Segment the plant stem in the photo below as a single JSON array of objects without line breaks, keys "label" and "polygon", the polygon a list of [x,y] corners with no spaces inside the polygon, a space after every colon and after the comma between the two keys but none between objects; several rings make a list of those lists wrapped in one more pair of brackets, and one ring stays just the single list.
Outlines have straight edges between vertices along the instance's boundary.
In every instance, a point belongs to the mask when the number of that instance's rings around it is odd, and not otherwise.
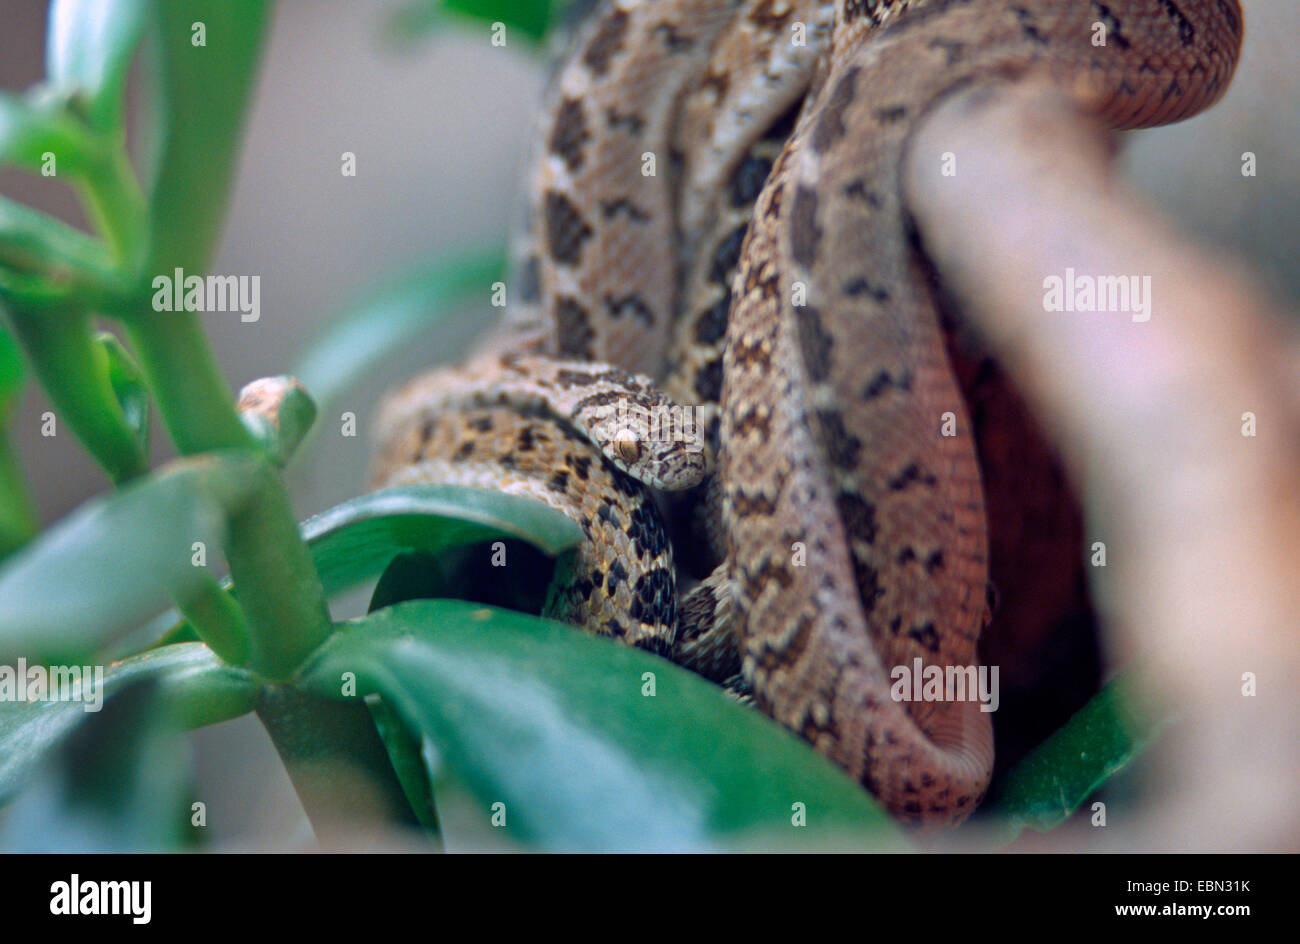
[{"label": "plant stem", "polygon": [[27,351],[35,372],[58,412],[77,437],[117,484],[148,472],[148,461],[141,444],[129,426],[110,384],[102,351],[97,348],[91,336],[87,316],[70,304],[37,311],[15,308],[10,309],[10,321],[15,333]]},{"label": "plant stem", "polygon": [[[239,141],[268,19],[268,5],[260,0],[212,5],[201,0],[170,0],[153,8],[161,41],[156,62],[161,104],[159,168],[149,196],[151,227],[149,253],[141,269],[134,303],[115,313],[122,318],[169,435],[183,455],[227,448],[259,449],[240,419],[195,312],[156,312],[151,307],[150,278],[180,268],[191,275],[204,272],[211,263],[234,170]],[[248,667],[271,678],[284,678],[330,633],[330,623],[323,590],[306,545],[302,542],[284,483],[267,462],[257,470],[256,496],[230,520],[226,554],[249,631]],[[208,47],[191,45],[192,23],[204,22]]]},{"label": "plant stem", "polygon": [[262,675],[276,679],[288,678],[305,657],[326,639],[332,628],[322,585],[306,544],[302,540],[283,482],[268,461],[259,466],[260,483],[243,509],[230,519],[226,555],[238,597],[250,629],[251,645],[248,666]]},{"label": "plant stem", "polygon": [[126,270],[131,272],[139,262],[148,221],[146,203],[125,149],[120,147],[113,149],[110,157],[88,169],[84,185],[79,188],[89,216],[99,232],[103,235]]},{"label": "plant stem", "polygon": [[238,417],[233,404],[233,398],[216,362],[198,316],[192,312],[155,312],[151,310],[123,316],[127,334],[154,395],[161,417],[178,450],[184,455],[223,448],[257,448],[255,442]]},{"label": "plant stem", "polygon": [[244,615],[237,602],[223,589],[215,578],[209,577],[183,599],[177,598],[178,609],[212,651],[225,662],[231,665],[242,666],[247,664],[250,650],[250,637]]},{"label": "plant stem", "polygon": [[0,426],[0,560],[21,546],[39,531],[39,520],[17,458],[13,452],[7,431]]},{"label": "plant stem", "polygon": [[331,846],[346,844],[352,849],[359,836],[371,842],[405,838],[395,828],[408,827],[412,838],[418,838],[419,825],[363,700],[342,701],[324,698],[288,686],[262,686],[256,711],[281,757],[321,844]]},{"label": "plant stem", "polygon": [[[323,589],[308,550],[302,540],[284,483],[269,462],[259,463],[255,493],[244,508],[230,519],[226,554],[250,635],[247,665],[270,678],[286,678],[329,633],[330,620]],[[166,427],[180,453],[193,454],[228,448],[260,448],[239,418],[196,315],[189,312],[149,313],[125,320],[139,363],[153,390]],[[196,623],[194,628],[209,642],[203,625]]]}]

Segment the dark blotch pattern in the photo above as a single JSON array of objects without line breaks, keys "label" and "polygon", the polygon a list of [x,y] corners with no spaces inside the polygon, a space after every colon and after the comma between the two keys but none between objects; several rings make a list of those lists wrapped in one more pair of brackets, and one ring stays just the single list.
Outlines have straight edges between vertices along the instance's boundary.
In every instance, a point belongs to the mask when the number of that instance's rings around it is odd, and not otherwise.
[{"label": "dark blotch pattern", "polygon": [[607,312],[614,318],[619,318],[629,314],[647,325],[654,325],[656,320],[653,310],[638,295],[630,294],[620,297],[606,296],[604,302]]},{"label": "dark blotch pattern", "polygon": [[844,113],[853,102],[856,91],[856,82],[860,70],[855,67],[845,72],[837,81],[821,112],[812,134],[811,145],[816,153],[825,153],[848,132],[844,120]]},{"label": "dark blotch pattern", "polygon": [[844,188],[844,194],[851,199],[862,203],[874,210],[878,210],[882,207],[883,202],[879,194],[869,188],[865,179],[859,178],[848,183]]},{"label": "dark blotch pattern", "polygon": [[622,48],[627,29],[629,16],[626,11],[615,9],[601,23],[583,55],[583,61],[597,77],[604,75],[612,59]]},{"label": "dark blotch pattern", "polygon": [[844,24],[849,24],[864,17],[869,17],[872,23],[878,26],[883,20],[888,10],[888,4],[879,0],[845,0],[842,16]]},{"label": "dark blotch pattern", "polygon": [[709,279],[713,282],[726,285],[730,283],[731,278],[739,262],[744,239],[748,228],[747,224],[741,224],[725,236],[717,246],[711,265]]},{"label": "dark blotch pattern", "polygon": [[698,316],[695,323],[695,338],[697,342],[707,345],[712,345],[723,339],[726,333],[731,295],[729,289],[720,300]]},{"label": "dark blotch pattern", "polygon": [[878,600],[884,595],[885,591],[880,582],[879,572],[869,563],[861,558],[855,553],[853,557],[854,578],[863,612],[864,617],[870,617]]},{"label": "dark blotch pattern", "polygon": [[735,419],[734,433],[739,438],[748,438],[754,436],[765,439],[770,435],[770,412],[751,406]]},{"label": "dark blotch pattern", "polygon": [[714,403],[720,401],[722,378],[722,362],[719,357],[711,360],[702,366],[695,377],[694,388],[698,396],[705,402]]},{"label": "dark blotch pattern", "polygon": [[965,55],[966,44],[959,41],[947,40],[940,38],[936,38],[930,41],[930,48],[943,51],[945,55],[945,65],[950,66],[957,65]]},{"label": "dark blotch pattern", "polygon": [[886,288],[871,284],[865,277],[857,277],[844,282],[843,291],[846,296],[853,298],[869,297],[878,303],[884,303],[890,299],[890,294]]},{"label": "dark blotch pattern", "polygon": [[1032,42],[1039,45],[1049,45],[1049,40],[1036,26],[1032,12],[1023,7],[1014,7],[1012,8],[1018,19],[1023,35]]},{"label": "dark blotch pattern", "polygon": [[839,411],[831,409],[816,410],[817,420],[822,432],[821,440],[826,451],[828,462],[840,469],[851,469],[856,466],[862,447],[861,440],[850,434],[844,423],[843,416]]},{"label": "dark blotch pattern", "polygon": [[909,629],[907,635],[913,639],[931,653],[937,653],[939,649],[939,639],[936,628],[932,622],[926,622],[925,624]]},{"label": "dark blotch pattern", "polygon": [[644,223],[651,219],[650,214],[643,210],[626,197],[611,201],[602,201],[601,206],[602,217],[607,220],[612,220],[621,215],[627,217],[631,222]]},{"label": "dark blotch pattern", "polygon": [[627,528],[628,537],[651,558],[665,552],[668,547],[667,535],[661,518],[652,502],[647,500],[638,504],[631,513],[631,519]]},{"label": "dark blotch pattern", "polygon": [[591,138],[586,125],[584,108],[580,100],[565,98],[559,108],[548,144],[549,150],[562,159],[570,172],[577,172],[583,165],[585,144]]},{"label": "dark blotch pattern", "polygon": [[888,485],[891,490],[900,491],[914,484],[918,484],[930,487],[937,485],[937,479],[934,474],[926,470],[916,463],[910,463],[897,475],[888,481]]},{"label": "dark blotch pattern", "polygon": [[944,568],[944,556],[942,550],[935,550],[928,555],[924,564],[927,574],[932,575],[936,574]]},{"label": "dark blotch pattern", "polygon": [[657,568],[643,573],[632,587],[633,598],[629,607],[629,614],[633,619],[646,623],[675,623],[676,604],[675,595],[675,582],[668,570]]},{"label": "dark blotch pattern", "polygon": [[1174,23],[1174,29],[1178,31],[1178,42],[1184,46],[1189,46],[1196,41],[1196,29],[1187,17],[1173,0],[1160,0],[1160,6]]},{"label": "dark blotch pattern", "polygon": [[817,309],[810,306],[794,308],[799,342],[803,359],[811,381],[819,383],[826,379],[830,372],[834,344],[833,339],[823,326],[821,314]]},{"label": "dark blotch pattern", "polygon": [[580,212],[565,195],[553,191],[546,194],[545,211],[547,235],[550,252],[558,263],[568,266],[573,266],[579,263],[584,242],[592,236],[592,230],[582,218]]},{"label": "dark blotch pattern", "polygon": [[559,299],[556,305],[556,316],[559,347],[562,355],[588,358],[592,357],[591,343],[594,337],[588,313],[577,300],[567,296]]},{"label": "dark blotch pattern", "polygon": [[644,496],[643,487],[636,479],[607,461],[605,467],[616,489],[627,497]]},{"label": "dark blotch pattern", "polygon": [[840,491],[835,499],[839,518],[848,534],[868,544],[874,543],[877,533],[876,511],[874,506],[855,492]]},{"label": "dark blotch pattern", "polygon": [[606,111],[606,122],[609,127],[621,129],[634,137],[638,137],[643,132],[645,123],[643,118],[635,113],[624,114],[619,112],[617,108],[612,106]]},{"label": "dark blotch pattern", "polygon": [[733,177],[730,198],[733,206],[740,207],[751,205],[757,198],[772,169],[772,161],[757,155],[750,154],[742,161]]},{"label": "dark blotch pattern", "polygon": [[[749,20],[760,28],[773,32],[783,32],[793,12],[792,6],[782,0],[765,0],[753,9],[749,15]],[[778,13],[778,6],[783,7]]]},{"label": "dark blotch pattern", "polygon": [[537,256],[529,256],[523,264],[520,270],[518,280],[518,288],[522,302],[533,304],[540,300],[540,261]]},{"label": "dark blotch pattern", "polygon": [[615,593],[617,586],[626,582],[629,576],[628,572],[622,563],[616,559],[610,565],[606,578],[606,592],[611,595]]},{"label": "dark blotch pattern", "polygon": [[765,494],[761,492],[751,494],[741,490],[737,490],[731,497],[731,501],[734,512],[740,518],[759,516],[770,517],[776,513],[776,502]]},{"label": "dark blotch pattern", "polygon": [[693,47],[695,43],[694,37],[681,32],[676,25],[666,22],[662,22],[655,27],[655,32],[662,40],[669,51],[673,53],[678,53],[687,51]]},{"label": "dark blotch pattern", "polygon": [[796,262],[806,267],[811,267],[815,260],[821,233],[817,226],[818,198],[816,191],[811,188],[801,185],[796,189],[790,215],[790,229],[791,251]]},{"label": "dark blotch pattern", "polygon": [[871,400],[881,396],[891,389],[895,389],[905,392],[910,390],[912,380],[910,371],[906,371],[898,378],[893,377],[888,371],[882,369],[863,387],[861,395],[863,400]]}]

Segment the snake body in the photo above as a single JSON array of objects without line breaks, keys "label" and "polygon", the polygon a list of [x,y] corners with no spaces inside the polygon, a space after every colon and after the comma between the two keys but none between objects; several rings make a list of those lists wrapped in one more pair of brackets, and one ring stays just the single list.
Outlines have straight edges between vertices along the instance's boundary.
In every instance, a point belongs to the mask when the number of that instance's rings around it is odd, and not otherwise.
[{"label": "snake body", "polygon": [[[518,441],[525,427],[556,445],[523,470],[516,450],[487,447],[473,481],[516,489],[521,473],[544,501],[545,480],[563,472],[566,509],[588,528],[587,571],[556,611],[589,628],[651,647],[720,680],[738,669],[757,706],[843,766],[902,820],[958,823],[979,803],[992,769],[991,720],[974,701],[894,701],[889,670],[899,665],[973,666],[981,630],[989,619],[988,519],[975,434],[940,312],[938,289],[902,201],[898,171],[912,130],[947,93],[996,77],[1051,82],[1066,90],[1081,109],[1120,129],[1179,120],[1213,103],[1226,87],[1240,44],[1242,19],[1233,0],[617,0],[595,13],[559,74],[532,179],[531,221],[506,342],[517,354],[416,384],[390,404],[377,482],[448,479],[457,452],[480,453],[468,431],[412,435],[435,416],[466,417]],[[677,566],[648,487],[665,481],[641,470],[691,467],[670,484],[685,487],[708,469],[705,445],[717,452],[717,475],[689,494],[717,565],[674,609]],[[650,380],[623,371],[648,373],[702,417],[704,443],[632,449],[625,434],[582,421],[581,410],[620,395],[649,408],[666,401]],[[652,622],[629,627],[621,584],[640,580],[639,567],[657,573]],[[637,515],[654,548],[591,528],[588,485],[618,523]],[[558,371],[618,388],[557,396]],[[599,480],[572,476],[575,461],[607,471]],[[805,25],[806,46],[790,46],[796,25]],[[645,175],[645,155],[658,156],[658,174]],[[592,599],[594,585],[615,590]]]}]

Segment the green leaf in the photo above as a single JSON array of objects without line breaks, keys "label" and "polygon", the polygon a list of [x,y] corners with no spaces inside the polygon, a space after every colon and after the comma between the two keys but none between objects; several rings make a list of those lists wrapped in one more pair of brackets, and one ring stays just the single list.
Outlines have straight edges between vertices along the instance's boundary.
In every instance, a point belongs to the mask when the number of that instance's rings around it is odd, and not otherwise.
[{"label": "green leaf", "polygon": [[92,127],[102,132],[120,127],[127,71],[146,19],[146,4],[141,0],[55,0],[50,9],[46,57],[48,77],[54,85],[75,89],[85,104],[88,120]]},{"label": "green leaf", "polygon": [[1103,784],[1138,758],[1171,719],[1142,695],[1136,671],[1130,670],[1112,680],[1079,711],[1006,774],[984,812],[1003,819],[1006,832],[1005,841],[1010,841],[1026,827],[1045,832],[1061,824]]},{"label": "green leaf", "polygon": [[[697,850],[748,845],[832,844],[860,850],[899,846],[901,833],[864,790],[809,747],[765,717],[728,699],[720,690],[684,669],[635,649],[538,618],[457,601],[418,600],[378,611],[341,629],[315,652],[298,676],[299,684],[336,698],[343,673],[355,672],[361,694],[378,693],[414,733],[431,739],[456,778],[473,790],[486,820],[493,802],[505,803],[506,832],[527,843],[551,849]],[[807,827],[796,827],[791,821],[800,802],[806,811]],[[655,695],[643,695],[649,676],[654,676]]]},{"label": "green leaf", "polygon": [[0,424],[6,423],[11,411],[21,398],[25,384],[25,366],[21,350],[12,334],[4,325],[0,322]]},{"label": "green leaf", "polygon": [[303,355],[293,373],[315,397],[325,413],[361,376],[383,371],[384,365],[396,352],[427,337],[429,330],[472,298],[489,299],[492,283],[502,277],[506,264],[504,249],[495,248],[464,252],[395,278],[390,284],[369,294],[373,297],[341,316]]},{"label": "green leaf", "polygon": [[29,788],[13,802],[0,826],[0,849],[13,852],[74,852],[83,853],[163,851],[180,847],[186,833],[185,810],[190,768],[188,752],[172,720],[156,710],[157,688],[151,680],[140,680],[123,691],[99,713],[92,715],[45,761]]},{"label": "green leaf", "polygon": [[421,746],[402,725],[400,719],[378,696],[370,696],[366,700],[377,730],[387,750],[390,761],[405,794],[407,801],[421,826],[432,836],[438,836],[439,828],[433,803],[432,784],[422,757]]},{"label": "green leaf", "polygon": [[247,500],[258,457],[235,451],[176,462],[165,471],[86,504],[0,566],[0,660],[15,655],[80,658],[111,641],[119,633],[137,625],[164,606],[168,595],[185,598],[210,576],[205,568],[193,566],[193,542],[203,542],[213,555],[224,543],[227,518]]},{"label": "green leaf", "polygon": [[[0,698],[0,805],[9,801],[25,784],[38,764],[72,731],[99,707],[135,682],[145,678],[157,682],[161,694],[160,712],[174,719],[180,727],[191,729],[228,720],[252,711],[259,685],[250,673],[223,664],[201,643],[189,643],[153,650],[105,667],[91,666],[102,671],[102,684],[74,690],[81,693],[79,698],[31,701]],[[0,685],[6,684],[4,673],[15,667],[0,667]],[[8,677],[7,685],[15,685],[14,678]]]},{"label": "green leaf", "polygon": [[119,404],[126,424],[134,434],[142,453],[148,454],[151,429],[151,406],[150,391],[139,367],[118,339],[109,332],[96,332],[95,341],[102,351],[106,360],[108,381]]},{"label": "green leaf", "polygon": [[[554,557],[582,541],[582,529],[567,516],[535,500],[492,491],[449,485],[412,485],[381,490],[356,497],[302,523],[302,532],[327,595],[333,595],[381,575],[395,558],[413,552],[445,556],[451,549],[498,539],[523,541]],[[194,639],[193,629],[173,615],[169,630],[160,641],[161,645]]]},{"label": "green leaf", "polygon": [[435,553],[454,547],[505,538],[523,539],[553,557],[582,541],[582,529],[566,516],[533,499],[459,486],[413,485],[382,490],[357,497],[306,521],[302,528],[327,593],[331,594],[379,575],[396,555],[412,551]]}]

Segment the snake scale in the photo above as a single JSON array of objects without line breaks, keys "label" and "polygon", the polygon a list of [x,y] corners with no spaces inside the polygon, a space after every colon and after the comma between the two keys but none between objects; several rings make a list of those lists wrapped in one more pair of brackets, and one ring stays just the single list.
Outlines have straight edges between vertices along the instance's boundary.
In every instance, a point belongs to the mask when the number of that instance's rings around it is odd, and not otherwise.
[{"label": "snake scale", "polygon": [[[1051,81],[1114,129],[1178,121],[1214,103],[1227,86],[1241,44],[1242,20],[1237,0],[608,0],[588,17],[554,77],[530,175],[529,212],[504,329],[470,364],[426,374],[390,398],[383,409],[374,486],[423,481],[454,482],[533,495],[579,520],[588,538],[548,599],[546,613],[680,661],[733,689],[846,769],[902,820],[928,825],[960,823],[980,802],[992,770],[991,718],[973,701],[894,701],[889,694],[893,666],[976,664],[979,635],[990,619],[989,518],[963,352],[901,195],[899,171],[912,130],[945,94],[986,79],[1027,78]],[[692,419],[665,436],[650,420],[677,404]]]}]

